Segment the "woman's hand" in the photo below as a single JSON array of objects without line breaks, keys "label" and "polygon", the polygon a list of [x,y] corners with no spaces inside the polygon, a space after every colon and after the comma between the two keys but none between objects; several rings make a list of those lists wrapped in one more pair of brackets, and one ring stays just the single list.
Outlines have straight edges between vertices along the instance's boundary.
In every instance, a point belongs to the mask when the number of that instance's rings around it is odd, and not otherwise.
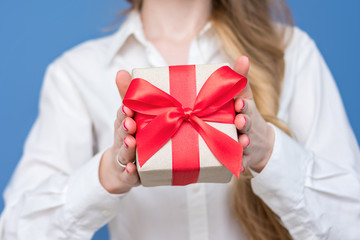
[{"label": "woman's hand", "polygon": [[[134,135],[136,131],[136,124],[132,117],[135,113],[124,105],[117,111],[117,117],[114,124],[115,131],[114,136],[114,142],[113,146],[106,150],[102,157],[99,169],[99,178],[102,185],[108,192],[118,194],[128,192],[131,188],[140,184],[140,181],[136,167],[133,161],[135,160],[136,142]],[[125,71],[118,71],[116,78],[116,83],[121,96],[123,99],[132,78],[129,73]],[[116,159],[126,166],[125,168],[120,166]]]},{"label": "woman's hand", "polygon": [[[265,121],[258,111],[255,104],[250,86],[249,81],[246,87],[235,100],[235,110],[237,114],[235,118],[235,125],[238,130],[239,136],[238,141],[244,148],[244,156],[243,165],[252,169],[257,172],[260,172],[266,165],[271,155],[275,139],[275,134],[273,128],[265,122]],[[248,57],[244,56],[237,60],[234,66],[234,70],[240,74],[247,77],[249,68],[249,61]]]}]

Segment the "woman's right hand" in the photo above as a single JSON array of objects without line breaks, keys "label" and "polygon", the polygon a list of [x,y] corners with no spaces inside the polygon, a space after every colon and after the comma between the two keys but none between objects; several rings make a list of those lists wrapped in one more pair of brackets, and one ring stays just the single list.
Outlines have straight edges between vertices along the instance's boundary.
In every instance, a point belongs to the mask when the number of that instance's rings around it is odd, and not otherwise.
[{"label": "woman's right hand", "polygon": [[[132,163],[135,159],[136,147],[136,141],[134,137],[136,130],[136,124],[133,118],[134,112],[125,106],[119,107],[114,125],[115,130],[114,137],[114,142],[113,146],[107,149],[102,156],[99,169],[99,180],[103,187],[110,193],[119,194],[127,192],[133,187],[140,185],[140,181],[136,166]],[[118,71],[116,78],[116,83],[122,99],[123,99],[131,80],[130,74],[126,71]],[[117,162],[117,158],[122,163],[127,166],[125,168],[120,166]]]}]

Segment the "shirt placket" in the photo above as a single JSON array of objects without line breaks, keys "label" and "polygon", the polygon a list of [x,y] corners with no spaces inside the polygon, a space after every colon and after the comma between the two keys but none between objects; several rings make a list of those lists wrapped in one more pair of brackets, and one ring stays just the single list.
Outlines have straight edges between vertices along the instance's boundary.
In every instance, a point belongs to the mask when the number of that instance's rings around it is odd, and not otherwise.
[{"label": "shirt placket", "polygon": [[[190,240],[205,240],[209,239],[208,218],[207,209],[206,188],[206,184],[201,183],[189,185],[185,187],[186,191],[187,210],[188,220],[188,232]],[[135,35],[138,40],[144,47],[146,52],[146,56],[151,67],[164,66],[168,65],[165,60],[156,48],[149,42],[146,39],[142,32],[137,32]],[[200,44],[207,44],[207,42],[202,41],[201,36],[198,36],[191,42],[187,64],[205,64],[207,60],[206,58],[206,54],[202,53],[201,49]]]},{"label": "shirt placket", "polygon": [[208,218],[207,209],[206,190],[206,186],[202,182],[197,184],[189,185],[186,188],[187,202],[189,233],[189,240],[205,240],[209,239],[208,230]]}]

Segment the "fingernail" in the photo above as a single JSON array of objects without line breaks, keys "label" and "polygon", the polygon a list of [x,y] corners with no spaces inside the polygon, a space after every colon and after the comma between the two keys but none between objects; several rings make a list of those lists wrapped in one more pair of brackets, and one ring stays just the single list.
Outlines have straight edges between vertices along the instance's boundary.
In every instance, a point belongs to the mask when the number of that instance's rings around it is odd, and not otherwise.
[{"label": "fingernail", "polygon": [[128,149],[128,145],[125,140],[127,138],[125,138],[123,142],[123,143],[126,149],[127,147]]},{"label": "fingernail", "polygon": [[125,124],[126,120],[124,120],[123,123],[123,127],[125,131],[129,131],[128,130]]},{"label": "fingernail", "polygon": [[245,106],[245,102],[243,98],[242,100],[242,104],[241,111],[243,110]]},{"label": "fingernail", "polygon": [[241,170],[240,171],[241,173],[245,172],[245,167],[243,166],[241,166]]},{"label": "fingernail", "polygon": [[126,114],[124,110],[124,104],[121,108],[122,113],[126,116]]},{"label": "fingernail", "polygon": [[248,136],[248,143],[246,147],[248,147],[250,144],[250,138]]},{"label": "fingernail", "polygon": [[125,169],[128,174],[129,172],[128,167],[127,166],[129,165],[126,165]]},{"label": "fingernail", "polygon": [[244,123],[243,127],[244,129],[247,123],[247,120],[245,116],[244,117]]}]

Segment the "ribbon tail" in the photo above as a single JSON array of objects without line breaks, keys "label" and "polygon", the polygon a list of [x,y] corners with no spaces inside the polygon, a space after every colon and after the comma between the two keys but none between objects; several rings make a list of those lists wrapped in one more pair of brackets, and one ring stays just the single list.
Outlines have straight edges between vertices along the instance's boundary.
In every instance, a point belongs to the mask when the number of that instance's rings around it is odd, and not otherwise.
[{"label": "ribbon tail", "polygon": [[139,129],[136,135],[138,160],[141,168],[159,149],[161,149],[163,145],[167,143],[167,142],[176,132],[180,126],[183,120],[180,118],[175,116],[176,114],[171,112],[159,115],[156,117],[142,129]]},{"label": "ribbon tail", "polygon": [[227,135],[211,126],[200,119],[200,118],[193,116],[191,120],[192,125],[201,136],[211,151],[220,162],[227,168],[238,178],[239,178],[242,163],[243,149],[242,145]]}]

